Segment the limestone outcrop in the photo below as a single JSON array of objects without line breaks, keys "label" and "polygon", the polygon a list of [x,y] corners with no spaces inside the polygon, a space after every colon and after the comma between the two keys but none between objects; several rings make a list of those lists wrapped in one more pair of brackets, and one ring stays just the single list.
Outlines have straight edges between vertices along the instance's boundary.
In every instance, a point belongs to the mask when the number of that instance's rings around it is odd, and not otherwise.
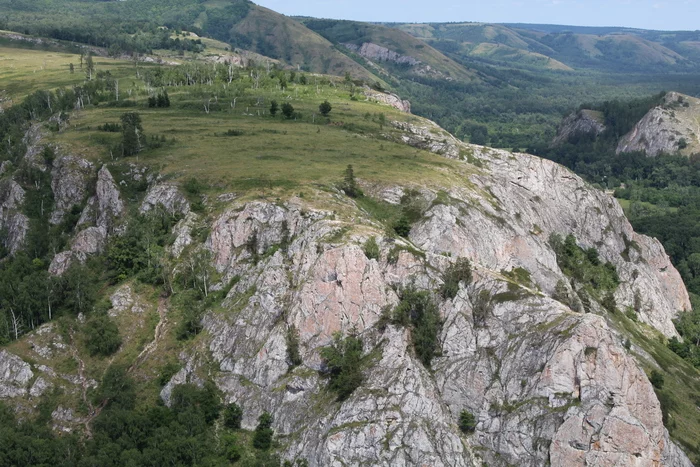
[{"label": "limestone outcrop", "polygon": [[62,275],[68,268],[74,259],[83,263],[88,256],[102,252],[106,246],[109,234],[115,233],[120,218],[126,210],[118,187],[113,177],[107,167],[103,166],[98,172],[97,177],[95,193],[88,201],[77,224],[80,229],[73,239],[70,249],[56,254],[49,267],[49,272],[53,275]]},{"label": "limestone outcrop", "polygon": [[29,385],[34,375],[29,364],[18,357],[4,350],[0,350],[0,399],[12,398],[26,395],[29,389]]},{"label": "limestone outcrop", "polygon": [[54,224],[60,223],[67,212],[68,212],[75,206],[82,206],[87,196],[91,181],[94,180],[94,169],[93,164],[84,159],[73,156],[64,156],[56,159],[53,164],[51,185],[55,201],[55,208],[49,221]]},{"label": "limestone outcrop", "polygon": [[375,91],[370,88],[366,88],[364,91],[366,98],[372,100],[391,106],[403,112],[410,113],[411,111],[411,105],[410,101],[401,99],[399,96],[393,93]]},{"label": "limestone outcrop", "polygon": [[168,213],[172,215],[179,214],[185,216],[190,212],[190,205],[186,198],[175,185],[164,183],[154,185],[150,188],[140,208],[140,213],[146,213],[158,207],[162,208]]},{"label": "limestone outcrop", "polygon": [[557,130],[557,134],[552,144],[557,145],[568,142],[576,138],[587,137],[595,137],[601,134],[606,128],[604,124],[604,116],[601,112],[585,109],[583,109],[571,114],[564,119]]},{"label": "limestone outcrop", "polygon": [[349,43],[342,44],[348,49],[370,60],[384,62],[392,62],[398,64],[407,65],[413,67],[419,65],[421,62],[410,56],[400,54],[378,44],[367,42],[360,45]]},{"label": "limestone outcrop", "polygon": [[[228,313],[209,313],[202,322],[210,338],[209,350],[219,370],[215,379],[227,400],[246,404],[244,427],[253,428],[261,411],[275,413],[275,432],[289,442],[285,456],[307,458],[311,465],[472,465],[508,463],[518,465],[651,465],[672,458],[677,465],[691,465],[663,428],[660,407],[648,378],[602,315],[578,313],[550,297],[555,283],[563,277],[547,239],[549,232],[574,233],[583,244],[594,245],[623,272],[619,304],[631,303],[626,291],[642,286],[650,306],[640,317],[674,336],[670,318],[688,302],[685,289],[657,243],[631,233],[617,204],[559,166],[529,156],[470,148],[490,170],[472,176],[472,182],[491,189],[470,197],[455,191],[449,205],[435,202],[412,232],[409,240],[380,241],[380,259],[368,259],[360,248],[370,233],[381,238],[381,232],[343,233],[349,227],[326,212],[306,208],[296,199],[283,206],[258,201],[234,206],[214,220],[206,246],[224,280],[238,278],[223,304]],[[475,281],[452,300],[439,301],[445,325],[440,337],[441,353],[429,372],[413,354],[407,329],[377,326],[384,308],[398,304],[400,287],[409,283],[435,290],[451,257],[469,257],[475,266]],[[365,352],[379,355],[367,371],[364,385],[343,403],[319,402],[325,384],[317,372],[323,367],[318,352],[336,333],[356,332],[365,340]],[[303,365],[292,370],[287,354],[286,334],[290,328],[298,331]],[[461,410],[475,413],[477,421],[476,433],[467,439],[456,425]],[[532,271],[532,284],[514,286],[501,272],[519,267]],[[190,365],[175,376],[162,396],[166,402],[173,385],[193,380],[198,370]],[[622,257],[623,232],[639,245]],[[562,187],[545,200],[545,187]],[[540,225],[537,234],[532,223],[536,211]],[[502,190],[517,194],[506,203]],[[573,223],[575,215],[588,222]]]},{"label": "limestone outcrop", "polygon": [[666,93],[663,104],[650,110],[635,126],[631,131],[620,140],[617,149],[617,153],[638,151],[644,151],[649,156],[656,156],[661,153],[672,154],[678,152],[689,154],[696,152],[700,149],[700,100],[689,96],[685,96],[675,92]]},{"label": "limestone outcrop", "polygon": [[14,254],[23,246],[25,238],[29,228],[29,220],[27,216],[20,211],[24,202],[25,192],[19,184],[13,180],[9,179],[0,181],[0,230],[5,230],[6,234],[4,241],[4,246],[10,254]]}]

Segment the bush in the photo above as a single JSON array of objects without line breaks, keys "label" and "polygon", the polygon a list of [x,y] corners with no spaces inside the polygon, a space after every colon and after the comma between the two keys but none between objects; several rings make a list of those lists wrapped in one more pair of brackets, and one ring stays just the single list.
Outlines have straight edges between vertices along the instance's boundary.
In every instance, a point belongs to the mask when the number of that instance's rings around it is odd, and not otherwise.
[{"label": "bush", "polygon": [[144,134],[140,114],[133,112],[123,113],[121,117],[122,139],[122,151],[124,156],[133,156],[140,152],[145,146],[147,140]]},{"label": "bush", "polygon": [[110,365],[104,373],[101,384],[94,395],[93,399],[96,404],[104,404],[105,406],[118,407],[124,409],[130,409],[134,407],[136,398],[136,393],[133,380],[129,376],[126,367],[119,365]]},{"label": "bush", "polygon": [[400,292],[401,301],[394,311],[394,324],[410,327],[413,345],[417,356],[426,367],[430,367],[433,358],[439,354],[438,337],[443,325],[438,308],[430,294],[425,291],[417,291],[412,285]]},{"label": "bush", "polygon": [[323,348],[320,353],[325,365],[324,375],[329,378],[328,388],[337,393],[337,401],[345,401],[362,383],[364,379],[362,374],[363,352],[363,344],[361,339],[353,335],[343,338],[341,334],[338,332],[334,334],[333,343],[328,347]]},{"label": "bush", "polygon": [[473,433],[476,427],[476,420],[473,414],[466,410],[461,410],[459,418],[459,427],[462,432],[466,434]]},{"label": "bush", "polygon": [[327,117],[330,112],[331,112],[332,108],[331,104],[326,99],[324,102],[319,105],[319,112],[325,117]]},{"label": "bush", "polygon": [[85,345],[91,356],[98,356],[105,357],[113,354],[118,350],[122,342],[117,325],[110,319],[108,315],[104,314],[103,315],[95,316],[89,319],[85,324],[83,331],[85,338]]},{"label": "bush", "polygon": [[662,373],[656,370],[652,370],[649,376],[649,379],[654,388],[661,390],[663,387],[665,382],[664,377]]},{"label": "bush", "polygon": [[406,215],[402,215],[396,222],[393,227],[394,232],[398,235],[405,238],[409,236],[411,228],[411,224],[409,219]]},{"label": "bush", "polygon": [[281,109],[282,113],[285,118],[290,119],[294,117],[295,111],[294,107],[289,103],[286,102],[282,104]]},{"label": "bush", "polygon": [[293,325],[288,328],[286,339],[287,349],[287,357],[292,367],[292,368],[301,365],[303,362],[302,358],[300,354],[299,345],[299,335],[298,331]]},{"label": "bush", "polygon": [[[272,100],[270,104],[270,110],[269,108],[270,115],[274,117],[277,113],[279,110],[279,106],[277,102],[278,101]],[[293,108],[292,111],[293,113]]]},{"label": "bush", "polygon": [[237,430],[241,428],[241,424],[243,415],[243,411],[241,407],[235,403],[230,403],[224,410],[224,425],[230,429]]},{"label": "bush", "polygon": [[214,423],[219,416],[221,410],[220,395],[219,391],[213,383],[207,381],[201,389],[193,384],[185,384],[176,386],[172,391],[171,400],[171,408],[175,413],[182,414],[189,414],[193,412],[198,412],[202,414],[206,424],[210,425]]},{"label": "bush", "polygon": [[175,330],[177,340],[187,340],[197,335],[203,328],[201,322],[204,312],[204,308],[201,300],[196,299],[194,291],[190,291],[185,296],[181,309],[182,309],[182,317]]},{"label": "bush", "polygon": [[[557,257],[557,262],[563,273],[596,294],[600,299],[600,293],[608,292],[612,294],[617,288],[620,281],[614,265],[608,262],[602,263],[599,258],[598,252],[593,247],[585,250],[577,245],[576,238],[572,235],[568,235],[564,240],[560,235],[552,234],[549,241]],[[607,306],[611,306],[612,302],[608,300]]]},{"label": "bush", "polygon": [[273,420],[272,415],[265,411],[258,419],[259,423],[254,432],[252,443],[255,448],[261,450],[265,451],[269,450],[272,444],[272,440],[274,433],[273,429],[271,427]]},{"label": "bush", "polygon": [[450,265],[443,275],[443,284],[440,289],[441,296],[445,299],[454,299],[459,291],[459,284],[463,282],[468,285],[472,280],[472,268],[469,260],[465,258],[459,258],[456,263]]},{"label": "bush", "polygon": [[180,363],[173,362],[169,362],[163,366],[163,367],[160,371],[158,377],[158,382],[161,387],[166,385],[171,379],[174,375],[180,371],[181,367]]},{"label": "bush", "polygon": [[365,254],[368,259],[373,259],[378,260],[380,256],[380,250],[379,246],[376,241],[376,237],[372,236],[365,242],[363,250]]}]

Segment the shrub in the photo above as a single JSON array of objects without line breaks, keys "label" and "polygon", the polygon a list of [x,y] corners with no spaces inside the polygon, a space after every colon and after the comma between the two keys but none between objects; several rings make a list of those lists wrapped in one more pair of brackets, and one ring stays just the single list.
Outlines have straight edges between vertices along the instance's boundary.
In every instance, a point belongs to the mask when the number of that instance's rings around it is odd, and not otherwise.
[{"label": "shrub", "polygon": [[204,313],[204,301],[199,298],[197,291],[190,290],[182,294],[183,297],[180,308],[182,311],[182,316],[175,329],[176,339],[183,341],[195,337],[203,328],[201,321]]},{"label": "shrub", "polygon": [[330,112],[331,112],[332,108],[331,104],[326,99],[324,102],[319,105],[319,112],[325,117],[327,117]]},{"label": "shrub", "polygon": [[373,259],[378,260],[380,256],[380,251],[379,246],[376,241],[376,237],[372,236],[365,242],[363,250],[365,254],[368,259]]},{"label": "shrub", "polygon": [[243,412],[241,407],[235,403],[230,403],[224,410],[224,425],[230,429],[237,430],[241,428],[241,424],[243,415]]},{"label": "shrub", "polygon": [[93,397],[93,401],[97,404],[103,404],[106,406],[114,406],[125,409],[133,408],[136,398],[136,393],[133,380],[129,376],[126,367],[119,365],[110,365],[106,370],[104,374],[100,385]]},{"label": "shrub", "polygon": [[273,429],[271,428],[273,420],[272,415],[265,411],[258,419],[259,423],[255,429],[252,441],[253,446],[257,449],[265,451],[269,450],[272,444],[272,440],[274,433]]},{"label": "shrub", "polygon": [[276,115],[279,110],[279,106],[277,102],[278,101],[272,100],[270,104],[270,108],[269,111],[270,113],[273,117],[276,116]]},{"label": "shrub", "polygon": [[282,113],[285,118],[289,119],[293,118],[295,111],[294,107],[289,103],[286,102],[282,104],[281,109]]},{"label": "shrub", "polygon": [[140,152],[145,146],[146,140],[147,140],[144,134],[140,114],[133,112],[123,113],[121,117],[122,139],[122,151],[124,156],[131,156]]},{"label": "shrub", "polygon": [[413,345],[417,356],[426,367],[430,367],[432,359],[439,353],[438,342],[439,331],[443,328],[438,308],[430,294],[426,291],[417,291],[413,286],[409,286],[400,292],[401,301],[394,311],[393,320],[395,324],[410,327]]},{"label": "shrub", "polygon": [[473,433],[476,427],[476,420],[473,414],[466,410],[461,410],[459,418],[459,427],[462,432],[466,434]]},{"label": "shrub", "polygon": [[210,425],[215,422],[219,416],[221,410],[220,395],[219,391],[213,383],[207,381],[201,389],[193,384],[185,384],[176,386],[172,391],[171,400],[171,407],[174,412],[180,414],[190,414],[197,411],[203,415],[205,423]]},{"label": "shrub", "polygon": [[181,370],[181,364],[174,362],[169,362],[165,364],[159,373],[158,378],[158,382],[161,387],[166,385],[177,372]]},{"label": "shrub", "polygon": [[122,342],[117,325],[105,314],[92,317],[86,322],[84,327],[85,345],[91,356],[98,356],[105,357],[113,354],[118,350]]},{"label": "shrub", "polygon": [[334,339],[331,346],[323,348],[320,353],[325,365],[324,373],[329,379],[328,388],[337,393],[337,401],[345,401],[362,383],[364,379],[362,374],[363,352],[363,341],[358,337],[353,335],[343,338],[341,334],[338,332],[334,334]]},{"label": "shrub", "polygon": [[443,275],[443,284],[440,289],[441,296],[445,299],[454,299],[459,291],[459,284],[463,282],[468,285],[472,280],[472,270],[470,261],[465,258],[459,258],[456,263],[449,266]]},{"label": "shrub", "polygon": [[287,331],[286,341],[287,347],[287,357],[292,367],[295,367],[301,365],[303,361],[300,354],[299,345],[299,335],[298,331],[294,326],[290,326]]},{"label": "shrub", "polygon": [[649,376],[649,379],[654,388],[661,390],[663,387],[665,382],[664,377],[662,373],[656,370],[652,370]]},{"label": "shrub", "polygon": [[406,215],[402,215],[396,222],[393,227],[395,233],[400,236],[406,238],[409,236],[411,228],[411,224],[409,219]]},{"label": "shrub", "polygon": [[601,303],[601,304],[605,309],[611,313],[613,313],[617,312],[617,304],[614,295],[610,292],[608,292],[604,297]]},{"label": "shrub", "polygon": [[[578,246],[574,235],[568,235],[564,240],[560,235],[552,234],[549,241],[557,257],[557,262],[563,273],[591,291],[598,293],[613,292],[617,289],[620,281],[614,265],[608,262],[604,263],[600,260],[597,250],[590,248],[585,250]],[[608,305],[613,304],[609,301]]]}]

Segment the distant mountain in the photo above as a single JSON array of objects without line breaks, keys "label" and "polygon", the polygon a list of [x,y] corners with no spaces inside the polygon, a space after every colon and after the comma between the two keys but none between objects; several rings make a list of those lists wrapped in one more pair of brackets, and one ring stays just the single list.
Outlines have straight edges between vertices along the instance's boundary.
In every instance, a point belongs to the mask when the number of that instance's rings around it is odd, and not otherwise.
[{"label": "distant mountain", "polygon": [[665,70],[686,71],[700,69],[700,32],[670,32],[652,31],[624,28],[595,28],[546,25],[463,23],[438,23],[434,24],[395,24],[391,25],[427,42],[434,47],[461,62],[477,59],[483,59],[496,63],[557,70],[593,68],[614,72],[628,72],[632,71],[655,72]]},{"label": "distant mountain", "polygon": [[418,38],[411,35],[404,31],[382,25],[349,21],[306,18],[301,18],[302,22],[309,28],[332,42],[369,61],[371,69],[378,69],[386,73],[399,71],[411,74],[432,76],[442,78],[464,80],[470,81],[475,78],[475,73],[456,62]]}]

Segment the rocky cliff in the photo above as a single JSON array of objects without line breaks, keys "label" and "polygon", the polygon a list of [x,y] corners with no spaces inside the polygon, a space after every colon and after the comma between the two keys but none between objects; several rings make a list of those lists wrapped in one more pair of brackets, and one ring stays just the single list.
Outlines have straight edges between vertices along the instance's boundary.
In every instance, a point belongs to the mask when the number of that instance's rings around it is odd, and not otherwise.
[{"label": "rocky cliff", "polygon": [[[661,406],[639,360],[644,350],[626,345],[608,312],[561,270],[549,236],[573,234],[581,247],[597,249],[600,259],[615,266],[620,282],[613,297],[619,308],[635,308],[639,320],[669,337],[677,335],[671,320],[690,305],[686,289],[658,241],[634,233],[616,200],[592,188],[565,168],[537,157],[463,144],[429,122],[414,118],[413,123],[394,123],[403,132],[398,141],[462,161],[464,171],[451,186],[364,186],[367,194],[393,205],[411,196],[422,211],[406,239],[385,236],[385,227],[352,200],[336,190],[316,190],[312,199],[293,196],[280,201],[220,199],[203,215],[195,215],[176,186],[154,181],[139,209],[144,213],[157,207],[184,216],[175,228],[171,254],[184,259],[206,253],[219,278],[210,288],[229,291],[217,310],[205,313],[197,347],[179,355],[182,365],[160,394],[167,405],[175,385],[213,380],[228,401],[245,406],[243,427],[252,429],[263,410],[274,413],[274,427],[285,458],[306,458],[311,466],[378,465],[395,466],[568,465],[692,465],[663,428]],[[22,401],[44,391],[49,383],[74,392],[96,385],[78,370],[51,368],[52,358],[69,355],[73,348],[50,323],[28,338],[32,342],[26,361],[8,352],[0,352],[0,397]],[[403,286],[434,292],[442,285],[445,271],[460,257],[471,260],[474,280],[462,284],[453,299],[434,295],[442,321],[438,355],[428,369],[414,352],[410,330],[382,320],[383,313],[399,303]],[[119,221],[126,207],[108,167],[97,173],[95,194],[88,201],[80,221],[81,228],[68,251],[57,255],[51,271],[59,275],[67,262],[101,251],[108,236],[120,234]],[[347,400],[337,403],[325,388],[320,351],[336,333],[358,333],[371,360],[364,373],[364,382]],[[111,315],[142,314],[141,298],[122,288],[112,296]],[[72,429],[84,421],[64,407],[53,414],[57,429]],[[291,366],[286,338],[290,328],[299,331],[301,365]],[[463,409],[476,416],[475,432],[466,436],[456,423]],[[12,211],[22,196],[10,183],[0,199]],[[370,237],[378,238],[379,254],[370,259],[362,248]],[[71,177],[83,169],[73,163],[75,174],[57,168],[53,176]],[[67,206],[84,193],[61,194]],[[208,233],[204,241],[191,233],[197,229]]]},{"label": "rocky cliff", "polygon": [[605,131],[604,118],[601,112],[585,109],[583,109],[571,114],[564,119],[557,130],[557,135],[551,144],[558,145],[567,142],[578,137],[595,137]]},{"label": "rocky cliff", "polygon": [[623,137],[618,144],[617,152],[645,151],[649,156],[655,156],[661,153],[671,154],[678,152],[685,154],[691,154],[700,150],[700,100],[674,92],[666,93],[663,104],[650,110],[635,126],[632,131]]}]

